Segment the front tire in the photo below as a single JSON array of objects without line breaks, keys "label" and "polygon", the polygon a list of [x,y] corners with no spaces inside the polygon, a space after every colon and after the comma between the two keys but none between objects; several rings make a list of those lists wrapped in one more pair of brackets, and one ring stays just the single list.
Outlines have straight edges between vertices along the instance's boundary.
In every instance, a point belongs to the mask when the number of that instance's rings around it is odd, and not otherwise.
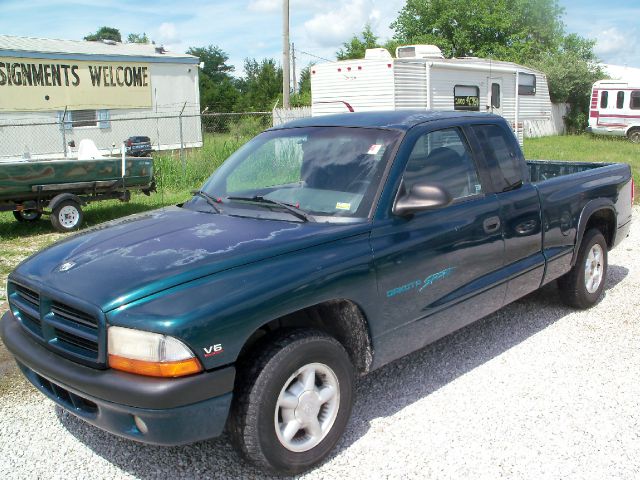
[{"label": "front tire", "polygon": [[600,230],[592,229],[585,233],[581,243],[575,265],[569,273],[558,279],[558,284],[563,301],[570,306],[581,309],[586,309],[596,304],[603,292],[607,274],[608,262],[607,242]]},{"label": "front tire", "polygon": [[632,128],[627,134],[628,138],[632,143],[636,143],[636,144],[640,143],[640,128]]},{"label": "front tire", "polygon": [[306,470],[324,459],[338,442],[347,424],[351,411],[353,395],[354,369],[347,353],[338,341],[319,331],[297,329],[284,332],[264,345],[258,354],[249,356],[244,364],[239,365],[235,396],[229,422],[229,429],[233,443],[243,456],[258,466],[280,474],[295,474]]}]

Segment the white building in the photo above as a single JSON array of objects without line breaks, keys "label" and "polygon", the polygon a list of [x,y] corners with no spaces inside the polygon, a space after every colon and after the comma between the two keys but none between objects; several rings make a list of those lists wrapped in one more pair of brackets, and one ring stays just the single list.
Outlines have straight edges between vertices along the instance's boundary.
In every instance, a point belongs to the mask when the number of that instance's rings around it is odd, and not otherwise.
[{"label": "white building", "polygon": [[561,133],[564,127],[562,116],[566,110],[565,106],[555,107],[550,100],[546,76],[542,72],[513,63],[480,58],[459,58],[445,59],[439,49],[431,44],[398,47],[395,59],[384,49],[369,49],[363,59],[338,61],[316,65],[311,69],[312,99],[313,116],[340,112],[350,108],[355,111],[412,109],[455,110],[493,112],[506,118],[511,124],[519,139]]},{"label": "white building", "polygon": [[27,152],[33,156],[60,156],[64,154],[63,146],[79,142],[83,138],[91,138],[102,151],[112,151],[114,143],[117,149],[129,136],[148,136],[157,150],[202,146],[202,137],[199,112],[198,58],[190,55],[172,53],[152,44],[125,44],[108,41],[96,42],[18,37],[0,35],[0,157],[21,155]]}]

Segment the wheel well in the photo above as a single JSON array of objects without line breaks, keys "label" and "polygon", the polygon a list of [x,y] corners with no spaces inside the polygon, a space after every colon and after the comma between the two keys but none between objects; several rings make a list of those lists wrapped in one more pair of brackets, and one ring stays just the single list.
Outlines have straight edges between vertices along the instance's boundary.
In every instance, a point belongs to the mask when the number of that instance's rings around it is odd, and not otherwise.
[{"label": "wheel well", "polygon": [[369,371],[373,358],[371,340],[368,323],[362,310],[352,301],[342,299],[325,302],[294,312],[271,321],[261,327],[252,334],[241,350],[238,361],[249,355],[275,332],[284,328],[294,328],[307,327],[321,330],[337,339],[343,346],[349,355],[356,370],[362,376]]},{"label": "wheel well", "polygon": [[614,239],[614,235],[616,230],[615,217],[614,213],[609,209],[602,209],[593,213],[589,219],[585,228],[584,233],[593,228],[599,229],[605,238],[609,250],[613,247]]}]

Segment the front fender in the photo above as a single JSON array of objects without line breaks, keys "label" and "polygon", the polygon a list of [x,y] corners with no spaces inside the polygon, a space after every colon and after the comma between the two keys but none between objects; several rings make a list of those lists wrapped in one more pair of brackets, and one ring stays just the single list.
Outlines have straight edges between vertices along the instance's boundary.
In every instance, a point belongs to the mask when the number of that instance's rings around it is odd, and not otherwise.
[{"label": "front fender", "polygon": [[107,324],[122,326],[171,335],[181,340],[191,347],[207,370],[235,362],[245,343],[258,328],[275,319],[316,304],[335,299],[348,299],[363,307],[366,316],[375,314],[375,307],[366,309],[377,301],[377,290],[368,233],[234,268],[177,286],[107,312]]}]

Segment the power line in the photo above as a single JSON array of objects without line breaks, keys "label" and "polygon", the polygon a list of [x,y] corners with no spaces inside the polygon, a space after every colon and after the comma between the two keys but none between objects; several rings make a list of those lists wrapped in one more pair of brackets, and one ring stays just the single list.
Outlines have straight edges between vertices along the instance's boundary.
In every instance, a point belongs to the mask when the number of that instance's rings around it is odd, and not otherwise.
[{"label": "power line", "polygon": [[336,61],[334,60],[328,59],[324,57],[322,57],[299,49],[298,48],[297,53],[301,53],[309,56],[312,57],[330,62]]}]

